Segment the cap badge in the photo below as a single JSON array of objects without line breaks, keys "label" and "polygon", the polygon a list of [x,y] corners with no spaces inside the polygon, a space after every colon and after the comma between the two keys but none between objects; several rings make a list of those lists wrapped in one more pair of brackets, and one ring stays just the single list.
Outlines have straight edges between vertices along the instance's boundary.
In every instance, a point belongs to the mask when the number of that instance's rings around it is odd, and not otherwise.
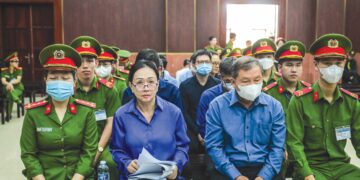
[{"label": "cap badge", "polygon": [[65,54],[63,50],[55,50],[54,53],[54,59],[56,59],[60,60],[65,58]]},{"label": "cap badge", "polygon": [[91,45],[89,41],[82,41],[82,47],[85,48],[90,48]]},{"label": "cap badge", "polygon": [[260,44],[261,47],[267,46],[267,44],[268,46],[267,41],[261,41]]},{"label": "cap badge", "polygon": [[297,52],[298,50],[298,46],[296,45],[291,45],[290,47],[290,51],[293,52]]},{"label": "cap badge", "polygon": [[338,40],[334,39],[330,39],[328,42],[328,47],[333,48],[338,48],[339,44]]}]

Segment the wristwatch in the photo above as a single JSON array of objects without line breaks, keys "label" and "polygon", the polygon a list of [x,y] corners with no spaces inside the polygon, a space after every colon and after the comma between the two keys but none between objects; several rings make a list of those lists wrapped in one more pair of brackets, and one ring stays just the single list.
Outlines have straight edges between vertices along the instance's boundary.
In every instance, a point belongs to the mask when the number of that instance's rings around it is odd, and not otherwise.
[{"label": "wristwatch", "polygon": [[104,150],[104,148],[100,146],[98,148],[98,152],[102,153]]}]

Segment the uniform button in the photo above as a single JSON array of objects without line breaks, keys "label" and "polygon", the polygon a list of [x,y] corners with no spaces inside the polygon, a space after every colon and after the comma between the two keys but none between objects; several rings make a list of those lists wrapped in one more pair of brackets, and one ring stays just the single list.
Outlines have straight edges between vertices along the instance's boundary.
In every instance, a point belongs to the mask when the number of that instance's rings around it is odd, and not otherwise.
[{"label": "uniform button", "polygon": [[64,165],[64,169],[65,168],[68,166]]},{"label": "uniform button", "polygon": [[249,143],[248,139],[246,142],[247,143]]},{"label": "uniform button", "polygon": [[64,149],[61,149],[62,152],[64,152]]},{"label": "uniform button", "polygon": [[59,128],[62,129],[62,126]]},{"label": "uniform button", "polygon": [[64,141],[64,138],[61,138],[61,141]]},{"label": "uniform button", "polygon": [[328,118],[326,121],[329,122]]},{"label": "uniform button", "polygon": [[312,128],[315,128],[315,125],[312,125]]}]

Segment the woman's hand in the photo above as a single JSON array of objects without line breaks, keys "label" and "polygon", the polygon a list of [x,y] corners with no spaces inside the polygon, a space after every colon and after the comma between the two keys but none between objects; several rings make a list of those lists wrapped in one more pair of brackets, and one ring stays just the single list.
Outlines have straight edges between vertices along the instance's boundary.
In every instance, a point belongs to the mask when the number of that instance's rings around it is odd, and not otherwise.
[{"label": "woman's hand", "polygon": [[94,169],[95,167],[96,169],[96,166],[101,155],[101,154],[98,150],[97,152],[92,165]]},{"label": "woman's hand", "polygon": [[167,179],[173,180],[171,179],[176,179],[178,172],[178,167],[175,165],[173,169],[172,175],[171,173],[168,177],[167,175]]},{"label": "woman's hand", "polygon": [[136,172],[139,167],[138,166],[138,160],[134,159],[136,160],[132,160],[130,164],[129,164],[127,168],[128,172],[132,174]]},{"label": "woman's hand", "polygon": [[76,172],[72,178],[72,180],[84,180],[84,176],[80,174],[77,173]]},{"label": "woman's hand", "polygon": [[33,177],[32,176],[32,180],[45,180],[45,177],[41,174]]}]

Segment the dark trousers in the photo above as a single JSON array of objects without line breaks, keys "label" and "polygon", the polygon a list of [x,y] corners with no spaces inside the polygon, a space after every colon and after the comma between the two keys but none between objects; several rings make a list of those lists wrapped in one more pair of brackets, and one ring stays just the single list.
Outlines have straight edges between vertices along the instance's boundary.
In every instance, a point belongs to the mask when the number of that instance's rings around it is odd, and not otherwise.
[{"label": "dark trousers", "polygon": [[[238,171],[243,175],[241,176],[246,176],[250,180],[254,180],[257,176],[259,172],[262,168],[262,166],[251,166],[247,167],[237,167]],[[216,170],[214,170],[211,176],[211,180],[228,180],[229,178],[218,171]]]}]

